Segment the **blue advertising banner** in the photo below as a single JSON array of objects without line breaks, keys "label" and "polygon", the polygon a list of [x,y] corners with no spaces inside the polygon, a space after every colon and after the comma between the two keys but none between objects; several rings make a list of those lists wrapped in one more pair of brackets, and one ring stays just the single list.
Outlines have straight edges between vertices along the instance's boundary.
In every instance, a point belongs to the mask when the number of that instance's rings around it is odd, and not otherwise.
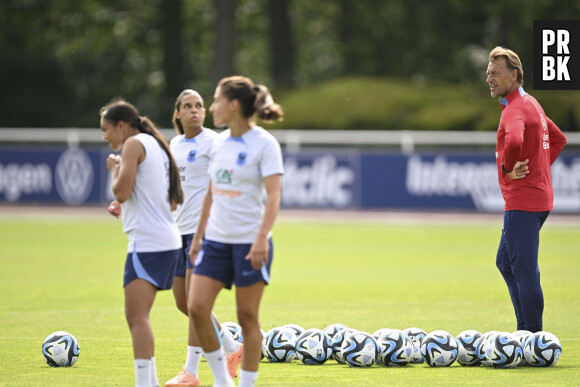
[{"label": "blue advertising banner", "polygon": [[[468,210],[487,212],[502,212],[504,203],[498,183],[494,154],[417,153],[408,155],[395,153],[363,153],[357,150],[306,150],[298,152],[288,152],[284,155],[285,171],[282,183],[282,206],[289,208]],[[92,204],[107,204],[112,200],[110,172],[105,168],[105,160],[110,151],[108,147],[93,149],[73,148],[4,148],[0,149],[0,203],[38,203],[75,205]],[[563,153],[551,168],[554,190],[554,212],[580,213],[580,155]]]}]

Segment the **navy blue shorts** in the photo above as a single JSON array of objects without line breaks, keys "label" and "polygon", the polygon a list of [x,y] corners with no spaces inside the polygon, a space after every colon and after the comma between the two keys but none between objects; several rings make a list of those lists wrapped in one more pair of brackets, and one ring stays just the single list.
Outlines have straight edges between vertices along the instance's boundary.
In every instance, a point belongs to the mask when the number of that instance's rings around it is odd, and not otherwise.
[{"label": "navy blue shorts", "polygon": [[129,283],[138,278],[143,279],[154,285],[157,289],[162,290],[171,289],[173,281],[176,263],[180,253],[181,249],[156,252],[136,252],[128,253],[125,266],[124,277],[124,287]]},{"label": "navy blue shorts", "polygon": [[180,249],[180,254],[177,260],[174,276],[177,277],[185,277],[186,269],[193,269],[193,264],[192,264],[188,254],[194,235],[193,233],[189,234],[181,235],[182,243],[182,249]]},{"label": "navy blue shorts", "polygon": [[233,283],[238,287],[250,286],[263,280],[268,285],[270,281],[270,270],[273,259],[273,245],[271,237],[269,240],[269,259],[268,264],[259,269],[253,269],[251,265],[251,261],[244,259],[250,250],[252,244],[236,244],[222,243],[204,239],[202,247],[195,261],[194,274],[203,275],[224,283],[227,289],[231,289]]}]

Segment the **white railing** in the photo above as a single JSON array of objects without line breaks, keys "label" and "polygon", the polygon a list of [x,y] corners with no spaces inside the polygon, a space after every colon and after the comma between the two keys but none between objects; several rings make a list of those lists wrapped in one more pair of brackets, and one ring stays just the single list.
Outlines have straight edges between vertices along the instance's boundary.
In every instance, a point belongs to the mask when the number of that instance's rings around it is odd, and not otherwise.
[{"label": "white railing", "polygon": [[[398,147],[402,152],[409,153],[421,146],[474,147],[488,146],[494,148],[496,141],[496,132],[448,131],[379,130],[358,130],[269,130],[287,150],[294,151],[304,147],[321,146],[344,147]],[[96,128],[0,128],[0,144],[49,144],[67,144],[71,146],[82,144],[98,145],[103,143],[101,131]],[[567,147],[580,147],[580,133],[573,132],[565,133],[568,141]],[[169,141],[176,133],[174,129],[161,129],[162,133]]]}]

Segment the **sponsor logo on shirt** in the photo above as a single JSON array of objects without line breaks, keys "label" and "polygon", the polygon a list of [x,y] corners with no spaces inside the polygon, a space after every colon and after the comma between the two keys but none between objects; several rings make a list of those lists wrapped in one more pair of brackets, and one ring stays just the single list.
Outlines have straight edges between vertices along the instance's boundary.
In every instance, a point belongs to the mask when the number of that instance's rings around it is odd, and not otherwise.
[{"label": "sponsor logo on shirt", "polygon": [[196,155],[197,151],[195,150],[191,150],[188,155],[187,158],[187,162],[192,163],[190,162],[194,162],[196,159]]},{"label": "sponsor logo on shirt", "polygon": [[231,184],[232,182],[232,178],[234,170],[233,169],[227,170],[229,169],[219,169],[216,174],[216,183],[225,184]]},{"label": "sponsor logo on shirt", "polygon": [[214,187],[212,189],[212,195],[219,196],[225,196],[230,198],[231,199],[238,197],[242,195],[242,192],[238,190],[231,190],[221,189]]}]

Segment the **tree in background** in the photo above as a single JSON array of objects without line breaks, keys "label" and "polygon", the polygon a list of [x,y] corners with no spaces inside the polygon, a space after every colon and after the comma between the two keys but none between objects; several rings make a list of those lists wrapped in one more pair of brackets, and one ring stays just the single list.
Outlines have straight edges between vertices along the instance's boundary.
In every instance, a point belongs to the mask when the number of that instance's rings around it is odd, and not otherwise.
[{"label": "tree in background", "polygon": [[[134,0],[1,0],[0,7],[0,127],[53,126],[96,127],[98,108],[117,95],[132,101],[162,127],[168,127],[172,115],[167,106],[182,88],[191,87],[200,91],[206,99],[211,98],[217,79],[236,73],[245,74],[260,83],[271,84],[285,89],[310,87],[332,79],[348,76],[377,76],[406,82],[414,86],[428,87],[435,82],[444,82],[459,88],[471,88],[480,92],[489,50],[496,45],[505,45],[516,50],[524,63],[526,87],[531,87],[532,45],[533,19],[580,19],[580,1],[527,0],[471,2],[451,0],[396,1],[392,0],[313,0],[153,0],[145,2]],[[577,114],[570,110],[560,113],[560,117],[577,129]],[[558,98],[543,103],[548,111],[562,110]],[[28,108],[33,98],[35,109]]]},{"label": "tree in background", "polygon": [[294,85],[294,70],[295,54],[291,21],[289,13],[290,0],[268,0],[267,6],[270,29],[269,39],[270,57],[270,72],[275,86],[280,86],[287,87]]}]

